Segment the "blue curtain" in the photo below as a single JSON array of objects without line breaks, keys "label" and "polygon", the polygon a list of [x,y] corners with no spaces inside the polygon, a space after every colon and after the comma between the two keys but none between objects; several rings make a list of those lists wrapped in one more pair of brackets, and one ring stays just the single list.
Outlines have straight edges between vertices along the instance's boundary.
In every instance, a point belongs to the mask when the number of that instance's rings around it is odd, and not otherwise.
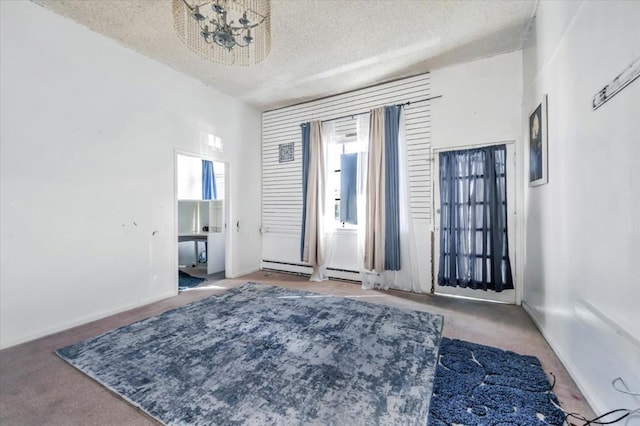
[{"label": "blue curtain", "polygon": [[213,164],[211,161],[206,160],[202,160],[202,199],[205,200],[217,199],[217,192],[215,176]]},{"label": "blue curtain", "polygon": [[395,271],[400,270],[400,244],[399,221],[399,180],[398,147],[399,124],[401,109],[401,105],[385,106],[385,135],[384,139],[385,151],[385,257],[385,269],[389,271]]},{"label": "blue curtain", "polygon": [[353,224],[357,224],[357,173],[358,153],[341,154],[340,179],[340,221],[346,223]]},{"label": "blue curtain", "polygon": [[499,145],[474,149],[444,152],[439,154],[440,176],[440,250],[438,280],[439,285],[477,289],[501,291],[505,289],[514,289],[509,256],[507,230],[506,169],[506,145]]},{"label": "blue curtain", "polygon": [[306,229],[307,192],[309,163],[310,157],[310,137],[311,125],[309,121],[305,123],[301,124],[302,142],[302,198],[303,204],[300,249],[300,260],[303,261],[304,255],[304,245]]}]

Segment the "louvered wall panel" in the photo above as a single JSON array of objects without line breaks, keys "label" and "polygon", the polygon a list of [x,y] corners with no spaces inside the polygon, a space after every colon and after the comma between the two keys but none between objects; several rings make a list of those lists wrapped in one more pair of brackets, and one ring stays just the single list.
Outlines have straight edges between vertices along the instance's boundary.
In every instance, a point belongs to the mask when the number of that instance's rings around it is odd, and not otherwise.
[{"label": "louvered wall panel", "polygon": [[[428,98],[430,94],[429,85],[429,73],[315,101],[263,113],[263,154],[262,158],[263,206],[263,228],[265,232],[276,233],[299,234],[301,227],[302,204],[301,147],[300,124],[312,120],[329,120],[347,115],[361,113],[376,107],[397,103],[413,102]],[[426,101],[404,106],[407,145],[409,158],[409,171],[413,218],[426,220],[430,219],[431,194],[430,188],[431,166],[429,159],[430,151],[430,102]],[[279,163],[279,144],[294,142],[295,159],[291,162]],[[338,133],[347,133],[355,131],[355,120],[349,117],[336,120],[335,125]]]}]

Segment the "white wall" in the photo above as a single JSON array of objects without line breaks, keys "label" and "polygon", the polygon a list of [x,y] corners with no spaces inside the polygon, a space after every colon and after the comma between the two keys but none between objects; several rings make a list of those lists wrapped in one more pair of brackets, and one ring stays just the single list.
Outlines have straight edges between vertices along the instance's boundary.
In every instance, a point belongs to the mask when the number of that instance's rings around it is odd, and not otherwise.
[{"label": "white wall", "polygon": [[[518,51],[431,71],[432,96],[442,95],[441,99],[434,100],[432,107],[431,138],[431,148],[436,162],[439,149],[459,149],[502,142],[514,142],[507,149],[515,148],[516,159],[522,157],[521,116],[522,82],[522,52]],[[509,236],[512,268],[514,272],[514,286],[517,291],[506,291],[499,293],[435,286],[437,291],[479,298],[494,299],[512,303],[519,303],[522,284],[521,264],[522,252],[522,225],[510,214],[508,226],[512,231]],[[522,198],[515,187],[521,187],[522,169],[519,164],[514,168],[510,160],[508,167],[507,174],[514,177],[515,186],[508,187],[508,201],[519,217],[522,213]],[[436,205],[433,217],[435,227],[439,218]],[[432,176],[437,179],[435,168]]]},{"label": "white wall", "polygon": [[526,221],[526,246],[524,296],[526,307],[595,410],[600,413],[617,408],[637,408],[639,399],[616,392],[610,384],[613,379],[621,375],[628,386],[637,393],[640,388],[640,152],[640,79],[636,81],[594,112],[591,107],[592,97],[640,56],[640,2],[546,2],[539,5],[534,28],[523,52],[524,97],[522,106],[523,134],[527,134],[526,117],[544,94],[548,94],[549,184],[529,189],[524,182]]},{"label": "white wall", "polygon": [[443,95],[441,99],[434,100],[432,108],[432,149],[448,148],[460,146],[492,143],[511,140],[520,140],[521,126],[522,70],[522,51],[517,51],[472,62],[465,63],[432,71],[432,96]]},{"label": "white wall", "polygon": [[[230,243],[235,262],[231,275],[258,268],[260,256],[260,113],[89,30],[32,3],[24,2],[0,2],[1,28],[0,69],[1,117],[1,188],[0,347],[6,347],[177,293],[176,211],[174,193],[175,150],[216,157],[231,164],[231,219],[244,225]],[[224,146],[222,153],[212,153],[202,141],[202,132],[221,136]]]}]

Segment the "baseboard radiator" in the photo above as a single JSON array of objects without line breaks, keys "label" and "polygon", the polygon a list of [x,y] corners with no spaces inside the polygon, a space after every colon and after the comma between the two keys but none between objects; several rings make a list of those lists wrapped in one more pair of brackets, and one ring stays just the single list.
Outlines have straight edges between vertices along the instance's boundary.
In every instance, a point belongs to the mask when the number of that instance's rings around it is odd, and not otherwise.
[{"label": "baseboard radiator", "polygon": [[[569,369],[577,373],[576,381],[595,410],[600,413],[619,407],[636,408],[640,402],[640,397],[636,397],[616,391],[615,387],[638,393],[640,389],[640,339],[630,330],[626,329],[614,319],[607,315],[594,304],[586,300],[580,300],[575,303],[574,316],[576,325],[573,336],[575,340],[571,342],[575,353],[581,354],[573,359],[574,363]],[[612,383],[617,378],[621,378],[614,388]],[[635,419],[640,425],[640,418]]]},{"label": "baseboard radiator", "polygon": [[[313,270],[310,265],[302,263],[294,263],[269,260],[261,260],[261,270],[280,272],[293,273],[301,275],[309,276],[312,274]],[[359,272],[350,270],[340,269],[328,267],[327,272],[329,278],[334,279],[361,282],[360,276]]]}]

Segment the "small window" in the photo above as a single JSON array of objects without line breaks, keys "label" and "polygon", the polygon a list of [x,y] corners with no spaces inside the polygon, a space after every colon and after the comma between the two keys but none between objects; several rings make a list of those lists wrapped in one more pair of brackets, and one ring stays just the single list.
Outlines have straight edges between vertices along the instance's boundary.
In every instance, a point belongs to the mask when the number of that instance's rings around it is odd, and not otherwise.
[{"label": "small window", "polygon": [[356,133],[349,133],[342,135],[338,135],[336,143],[330,146],[328,164],[328,181],[329,187],[333,196],[333,205],[335,228],[354,228],[357,224],[357,185],[358,167],[360,157],[363,151],[358,142]]}]

